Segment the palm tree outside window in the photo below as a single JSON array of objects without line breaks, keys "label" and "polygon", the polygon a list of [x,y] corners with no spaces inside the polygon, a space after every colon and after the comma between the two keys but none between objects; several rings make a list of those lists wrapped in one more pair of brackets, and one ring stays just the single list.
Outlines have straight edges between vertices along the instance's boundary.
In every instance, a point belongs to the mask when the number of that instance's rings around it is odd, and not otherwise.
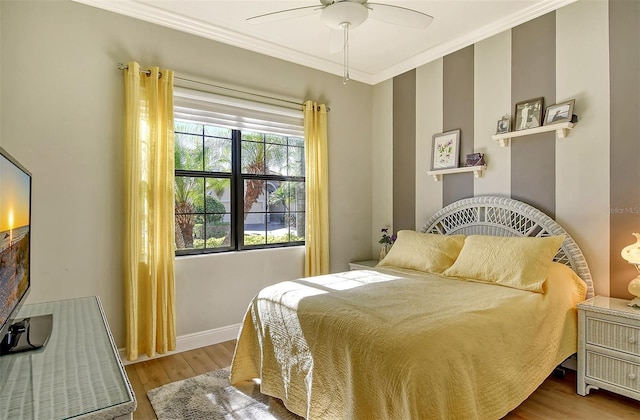
[{"label": "palm tree outside window", "polygon": [[175,120],[175,235],[176,255],[182,255],[261,248],[303,245],[305,234],[305,196],[304,139],[300,137],[224,127],[191,121]]}]

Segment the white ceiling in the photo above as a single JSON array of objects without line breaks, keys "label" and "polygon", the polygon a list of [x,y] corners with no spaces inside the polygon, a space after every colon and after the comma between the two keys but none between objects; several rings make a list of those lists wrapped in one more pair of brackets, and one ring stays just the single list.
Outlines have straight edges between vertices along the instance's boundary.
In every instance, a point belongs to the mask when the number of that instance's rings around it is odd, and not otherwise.
[{"label": "white ceiling", "polygon": [[[350,32],[349,63],[351,79],[370,84],[376,84],[510,28],[571,3],[577,0],[454,0],[424,1],[370,0],[374,2],[390,4],[420,11],[434,17],[433,23],[425,29],[414,29],[370,19]],[[329,39],[330,29],[320,21],[320,12],[283,21],[258,24],[249,24],[246,19],[253,16],[280,10],[321,4],[319,0],[274,1],[270,0],[73,0],[78,2],[136,18],[310,67],[338,75],[343,75],[343,53],[329,53]]]}]

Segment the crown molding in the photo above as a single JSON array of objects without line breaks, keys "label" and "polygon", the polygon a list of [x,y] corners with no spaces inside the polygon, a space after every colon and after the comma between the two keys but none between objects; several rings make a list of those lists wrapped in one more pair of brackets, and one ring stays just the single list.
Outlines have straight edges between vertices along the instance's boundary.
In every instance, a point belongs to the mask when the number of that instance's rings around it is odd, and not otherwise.
[{"label": "crown molding", "polygon": [[531,20],[575,2],[579,0],[548,0],[543,2],[537,3],[528,8],[487,25],[448,42],[443,43],[416,55],[406,60],[376,74],[371,79],[373,85],[384,81],[438,59],[468,46],[476,43],[510,29]]},{"label": "crown molding", "polygon": [[[234,31],[229,30],[175,13],[171,13],[148,4],[130,0],[111,1],[107,0],[71,0],[79,3],[124,15],[237,47],[291,62],[339,76],[343,75],[343,68],[341,64],[318,58],[311,55]],[[544,0],[509,16],[452,40],[438,45],[375,74],[368,73],[354,68],[350,68],[350,79],[364,83],[374,85],[421,66],[449,54],[535,18],[575,2],[578,0]]]},{"label": "crown molding", "polygon": [[[106,0],[72,0],[72,1],[159,25],[240,48],[298,64],[339,76],[343,75],[343,65],[316,57],[250,36],[213,25],[175,13],[171,13],[153,6],[131,0],[110,1]],[[372,75],[355,69],[350,69],[350,79],[365,83],[372,84]]]}]

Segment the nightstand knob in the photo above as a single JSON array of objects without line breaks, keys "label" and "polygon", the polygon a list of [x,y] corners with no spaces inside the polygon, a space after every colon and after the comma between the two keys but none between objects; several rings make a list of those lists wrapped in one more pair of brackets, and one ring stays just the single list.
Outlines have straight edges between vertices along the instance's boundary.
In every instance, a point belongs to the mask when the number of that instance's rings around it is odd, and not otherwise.
[{"label": "nightstand knob", "polygon": [[636,342],[636,338],[634,337],[629,337],[628,340],[628,342],[632,344]]},{"label": "nightstand knob", "polygon": [[627,374],[629,375],[627,376],[629,380],[634,380],[636,379],[636,375],[632,373],[629,373],[631,374]]}]

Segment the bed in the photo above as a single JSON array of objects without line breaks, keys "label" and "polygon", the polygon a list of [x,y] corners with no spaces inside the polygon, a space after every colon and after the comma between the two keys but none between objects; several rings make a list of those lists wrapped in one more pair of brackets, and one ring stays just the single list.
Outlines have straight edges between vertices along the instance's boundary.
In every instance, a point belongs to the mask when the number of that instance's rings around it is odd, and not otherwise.
[{"label": "bed", "polygon": [[286,281],[262,289],[249,305],[238,338],[231,369],[231,384],[259,378],[262,393],[279,398],[292,413],[310,419],[500,419],[527,398],[563,360],[576,352],[577,332],[576,304],[594,294],[588,265],[575,241],[555,221],[529,205],[509,198],[481,196],[457,201],[436,213],[419,232],[402,231],[386,258],[375,268]]}]

